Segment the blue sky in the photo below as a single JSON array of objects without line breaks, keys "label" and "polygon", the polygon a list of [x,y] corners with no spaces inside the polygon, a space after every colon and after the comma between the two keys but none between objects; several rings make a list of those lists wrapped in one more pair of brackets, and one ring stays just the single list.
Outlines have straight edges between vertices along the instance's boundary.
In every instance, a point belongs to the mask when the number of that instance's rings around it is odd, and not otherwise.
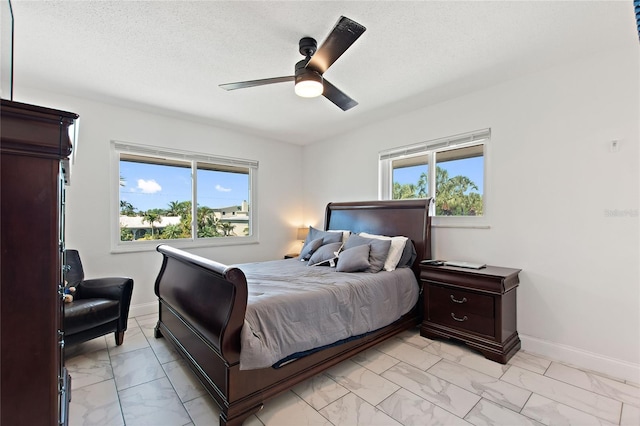
[{"label": "blue sky", "polygon": [[[480,194],[483,194],[483,179],[484,161],[482,156],[459,160],[455,160],[438,163],[438,166],[447,170],[450,177],[461,175],[469,177],[476,185]],[[427,171],[425,164],[421,166],[416,166],[400,168],[394,170],[394,181],[403,184],[412,183],[417,184],[420,174]]]},{"label": "blue sky", "polygon": [[[166,208],[171,201],[191,201],[191,169],[186,167],[167,166],[121,161],[120,166],[120,176],[124,178],[125,187],[120,187],[120,200],[131,203],[135,209],[143,211],[154,208]],[[198,206],[207,206],[212,208],[239,205],[248,198],[249,177],[245,174],[222,172],[207,170],[198,170]]]},{"label": "blue sky", "polygon": [[[120,176],[124,178],[125,187],[120,187],[120,200],[131,203],[136,210],[142,211],[154,208],[166,208],[171,201],[187,201],[191,199],[191,168],[185,167],[155,165],[125,161],[120,161]],[[198,170],[198,205],[215,208],[239,205],[248,198],[249,176],[245,174],[222,172],[206,170]],[[445,168],[451,177],[458,175],[466,175],[478,186],[480,195],[483,193],[483,170],[484,166],[482,157],[463,159],[439,163],[439,166]],[[426,171],[426,166],[413,166],[394,170],[394,180],[402,184],[409,183],[417,183],[421,173]]]}]

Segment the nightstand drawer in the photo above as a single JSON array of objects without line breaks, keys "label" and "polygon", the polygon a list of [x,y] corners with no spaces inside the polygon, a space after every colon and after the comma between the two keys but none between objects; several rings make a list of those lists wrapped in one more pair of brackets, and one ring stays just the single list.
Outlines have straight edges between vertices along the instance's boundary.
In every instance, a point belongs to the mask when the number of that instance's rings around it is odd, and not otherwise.
[{"label": "nightstand drawer", "polygon": [[436,285],[428,283],[428,305],[430,311],[435,308],[441,308],[452,311],[460,312],[464,312],[468,314],[473,314],[490,318],[494,318],[494,297],[473,292],[461,290],[453,288]]},{"label": "nightstand drawer", "polygon": [[461,308],[451,309],[447,306],[439,305],[429,311],[429,320],[435,323],[462,330],[482,334],[488,336],[494,336],[495,332],[495,319],[465,311]]},{"label": "nightstand drawer", "polygon": [[494,298],[490,296],[443,286],[428,284],[428,319],[432,322],[460,329],[466,331],[483,334],[489,336],[494,336],[495,332],[494,307]]}]

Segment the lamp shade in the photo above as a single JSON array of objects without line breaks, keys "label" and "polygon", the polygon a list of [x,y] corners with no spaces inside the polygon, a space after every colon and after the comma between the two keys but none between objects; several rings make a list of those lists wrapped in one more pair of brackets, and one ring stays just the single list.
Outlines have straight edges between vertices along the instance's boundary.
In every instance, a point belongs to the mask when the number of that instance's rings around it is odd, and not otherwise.
[{"label": "lamp shade", "polygon": [[305,240],[308,234],[309,230],[309,228],[307,227],[299,227],[297,230],[297,240]]}]

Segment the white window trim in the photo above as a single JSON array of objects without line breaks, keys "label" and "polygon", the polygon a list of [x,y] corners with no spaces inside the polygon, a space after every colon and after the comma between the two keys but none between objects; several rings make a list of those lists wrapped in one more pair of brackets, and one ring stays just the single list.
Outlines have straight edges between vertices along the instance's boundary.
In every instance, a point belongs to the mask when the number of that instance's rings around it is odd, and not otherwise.
[{"label": "white window trim", "polygon": [[[110,151],[111,155],[110,168],[110,227],[111,253],[155,251],[156,247],[161,244],[168,244],[177,248],[197,248],[255,244],[259,243],[257,195],[257,181],[258,161],[233,158],[151,146],[147,145],[112,140]],[[120,179],[119,169],[120,153],[127,153],[160,157],[168,157],[179,160],[197,161],[222,165],[247,167],[249,171],[250,186],[249,191],[249,219],[251,235],[247,236],[235,236],[212,238],[198,238],[138,241],[120,241],[119,205],[120,197]],[[192,201],[197,190],[197,181],[194,176],[192,188]]]},{"label": "white window trim", "polygon": [[[383,200],[390,200],[392,196],[392,160],[429,154],[429,164],[435,164],[435,151],[443,151],[476,145],[480,143],[484,143],[483,198],[483,216],[435,216],[435,203],[431,203],[430,212],[432,219],[432,227],[441,228],[462,228],[485,229],[490,228],[489,222],[490,204],[488,195],[492,191],[487,191],[487,183],[490,169],[489,164],[490,152],[491,129],[482,129],[476,131],[394,148],[379,152],[379,182],[378,199]],[[436,171],[435,167],[429,167],[429,174],[428,178],[429,184],[428,192],[432,195],[435,191],[435,177]]]}]

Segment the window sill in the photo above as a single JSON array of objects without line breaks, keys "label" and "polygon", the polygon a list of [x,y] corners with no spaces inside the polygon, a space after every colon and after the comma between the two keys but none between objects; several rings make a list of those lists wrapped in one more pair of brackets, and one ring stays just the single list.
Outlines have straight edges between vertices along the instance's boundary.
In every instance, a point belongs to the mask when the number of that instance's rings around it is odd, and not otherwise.
[{"label": "window sill", "polygon": [[241,245],[250,245],[259,243],[256,237],[242,237],[238,238],[222,237],[214,240],[210,239],[202,240],[159,240],[139,241],[122,244],[122,243],[112,244],[110,253],[114,254],[140,252],[144,252],[155,251],[158,245],[165,244],[179,249],[198,248],[204,248],[221,247]]},{"label": "window sill", "polygon": [[462,216],[434,216],[432,219],[432,228],[449,228],[472,229],[490,229],[491,227],[486,216],[473,217],[469,216],[464,217]]},{"label": "window sill", "polygon": [[471,229],[489,229],[492,227],[489,225],[481,225],[461,224],[432,224],[432,228],[450,228]]}]

